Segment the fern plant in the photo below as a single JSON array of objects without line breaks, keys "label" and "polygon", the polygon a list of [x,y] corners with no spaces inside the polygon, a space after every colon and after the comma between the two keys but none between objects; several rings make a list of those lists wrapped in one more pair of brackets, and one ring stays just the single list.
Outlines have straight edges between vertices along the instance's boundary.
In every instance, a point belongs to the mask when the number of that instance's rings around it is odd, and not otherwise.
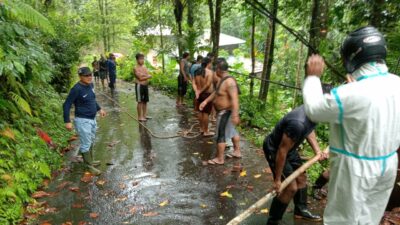
[{"label": "fern plant", "polygon": [[19,22],[27,26],[37,28],[44,32],[51,34],[54,34],[54,30],[51,24],[48,19],[39,12],[29,5],[25,3],[20,1],[8,0],[4,0],[2,5],[4,14],[8,18]]}]

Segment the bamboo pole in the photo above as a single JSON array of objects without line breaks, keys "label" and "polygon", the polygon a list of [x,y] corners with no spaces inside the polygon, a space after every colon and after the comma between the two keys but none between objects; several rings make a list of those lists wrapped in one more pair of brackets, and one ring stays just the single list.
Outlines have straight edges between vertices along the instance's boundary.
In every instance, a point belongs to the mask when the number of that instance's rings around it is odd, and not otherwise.
[{"label": "bamboo pole", "polygon": [[[227,225],[238,225],[244,220],[255,212],[259,210],[265,204],[274,197],[276,196],[276,192],[272,191],[263,197],[243,212],[239,215],[232,219]],[[320,155],[316,155],[311,159],[304,164],[283,181],[280,187],[279,191],[281,192],[293,181],[315,163],[319,161]],[[324,151],[326,153],[330,152],[328,148],[327,147]]]}]

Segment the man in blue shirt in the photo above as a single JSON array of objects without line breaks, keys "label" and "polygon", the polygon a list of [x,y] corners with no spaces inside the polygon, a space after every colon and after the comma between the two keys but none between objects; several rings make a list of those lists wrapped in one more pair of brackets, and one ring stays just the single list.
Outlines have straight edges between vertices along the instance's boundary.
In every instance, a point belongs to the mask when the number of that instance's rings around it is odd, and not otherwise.
[{"label": "man in blue shirt", "polygon": [[112,89],[110,90],[114,90],[115,86],[116,78],[116,59],[114,55],[115,54],[110,53],[109,58],[107,61],[107,67],[109,78],[109,87]]},{"label": "man in blue shirt", "polygon": [[72,105],[75,105],[75,116],[74,123],[77,134],[78,132],[80,143],[80,152],[82,155],[84,162],[91,172],[98,176],[102,172],[94,167],[101,163],[93,160],[92,147],[94,142],[97,125],[95,118],[98,111],[102,117],[106,116],[106,112],[100,107],[96,101],[96,98],[92,81],[92,73],[88,67],[81,67],[78,71],[80,81],[73,86],[68,95],[68,96],[63,105],[64,119],[65,125],[67,130],[71,131],[73,128],[70,118],[70,110]]}]

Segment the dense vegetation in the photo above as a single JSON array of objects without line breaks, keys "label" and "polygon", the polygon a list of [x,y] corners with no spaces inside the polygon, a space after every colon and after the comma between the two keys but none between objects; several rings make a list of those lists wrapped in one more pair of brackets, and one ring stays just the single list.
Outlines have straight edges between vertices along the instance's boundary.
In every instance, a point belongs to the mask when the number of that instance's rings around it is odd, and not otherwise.
[{"label": "dense vegetation", "polygon": [[[88,0],[5,0],[0,3],[0,203],[0,224],[15,224],[22,219],[24,205],[33,200],[29,197],[41,184],[43,179],[51,177],[51,172],[61,166],[63,160],[57,152],[64,145],[69,134],[65,132],[61,117],[62,96],[70,87],[78,64],[81,60],[90,61],[92,56],[114,52],[121,52],[125,57],[119,59],[119,77],[126,80],[133,80],[131,72],[135,63],[134,56],[137,52],[147,53],[155,51],[158,66],[147,64],[153,74],[152,85],[159,89],[176,94],[176,59],[185,51],[189,51],[192,56],[210,51],[224,57],[235,56],[231,69],[243,75],[236,75],[242,90],[241,101],[242,125],[247,136],[259,146],[264,136],[283,115],[302,102],[298,89],[288,88],[267,82],[271,80],[297,87],[301,86],[306,56],[315,50],[319,51],[334,68],[327,71],[324,82],[336,85],[342,82],[335,72],[344,73],[340,63],[339,46],[347,32],[364,25],[371,24],[377,27],[385,34],[388,44],[388,64],[391,72],[399,73],[400,41],[400,5],[398,1],[328,0],[290,0],[286,1],[270,0],[259,0],[272,16],[280,19],[289,29],[285,28],[276,20],[264,16],[265,10],[256,10],[249,4],[250,0]],[[231,52],[219,48],[219,31],[243,39],[247,42]],[[247,71],[243,63],[245,58],[262,65],[262,71],[256,79],[248,75],[255,70]],[[38,129],[47,132],[59,147],[52,151],[37,134]],[[324,146],[327,140],[327,125],[320,125],[317,132]],[[211,29],[209,44],[205,44],[200,41],[205,29]],[[312,172],[313,177],[323,168],[318,166]],[[81,55],[90,56],[82,60]]]}]

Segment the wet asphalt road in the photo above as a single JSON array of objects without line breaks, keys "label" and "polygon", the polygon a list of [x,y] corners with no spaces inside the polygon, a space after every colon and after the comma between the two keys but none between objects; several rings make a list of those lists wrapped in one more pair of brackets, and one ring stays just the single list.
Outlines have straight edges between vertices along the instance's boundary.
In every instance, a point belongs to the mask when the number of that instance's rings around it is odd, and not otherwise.
[{"label": "wet asphalt road", "polygon": [[[68,222],[72,224],[102,224],[111,225],[124,224],[147,225],[159,224],[166,225],[214,225],[225,224],[234,217],[264,195],[271,186],[272,176],[268,170],[268,166],[262,152],[243,139],[241,141],[243,159],[227,159],[224,166],[203,166],[201,162],[214,156],[216,142],[211,138],[200,137],[193,139],[178,138],[170,139],[157,139],[150,136],[147,131],[108,99],[98,94],[98,102],[108,113],[108,117],[98,119],[98,130],[95,146],[95,157],[102,161],[101,169],[103,174],[86,182],[80,181],[85,171],[81,163],[72,162],[77,151],[70,151],[65,157],[69,158],[66,163],[67,169],[53,180],[46,191],[56,195],[43,199],[48,202],[50,207],[56,207],[56,212],[40,216],[40,223],[61,224]],[[149,115],[154,118],[145,123],[154,133],[162,135],[172,135],[181,130],[188,129],[196,121],[191,108],[176,109],[175,100],[157,91],[150,91]],[[121,106],[136,116],[136,105],[133,84],[119,82],[114,98]],[[260,225],[266,223],[267,215],[259,213],[254,215],[241,224],[246,225]],[[285,224],[320,224],[308,222],[293,221],[293,213],[290,208],[285,215]],[[232,172],[233,165],[242,165],[248,176],[240,176],[240,172]],[[221,193],[228,190],[233,198],[221,197]],[[317,212],[321,212],[320,207],[315,207]],[[258,179],[254,175],[261,175]],[[111,95],[107,89],[106,94]],[[97,89],[98,93],[103,90]]]}]

